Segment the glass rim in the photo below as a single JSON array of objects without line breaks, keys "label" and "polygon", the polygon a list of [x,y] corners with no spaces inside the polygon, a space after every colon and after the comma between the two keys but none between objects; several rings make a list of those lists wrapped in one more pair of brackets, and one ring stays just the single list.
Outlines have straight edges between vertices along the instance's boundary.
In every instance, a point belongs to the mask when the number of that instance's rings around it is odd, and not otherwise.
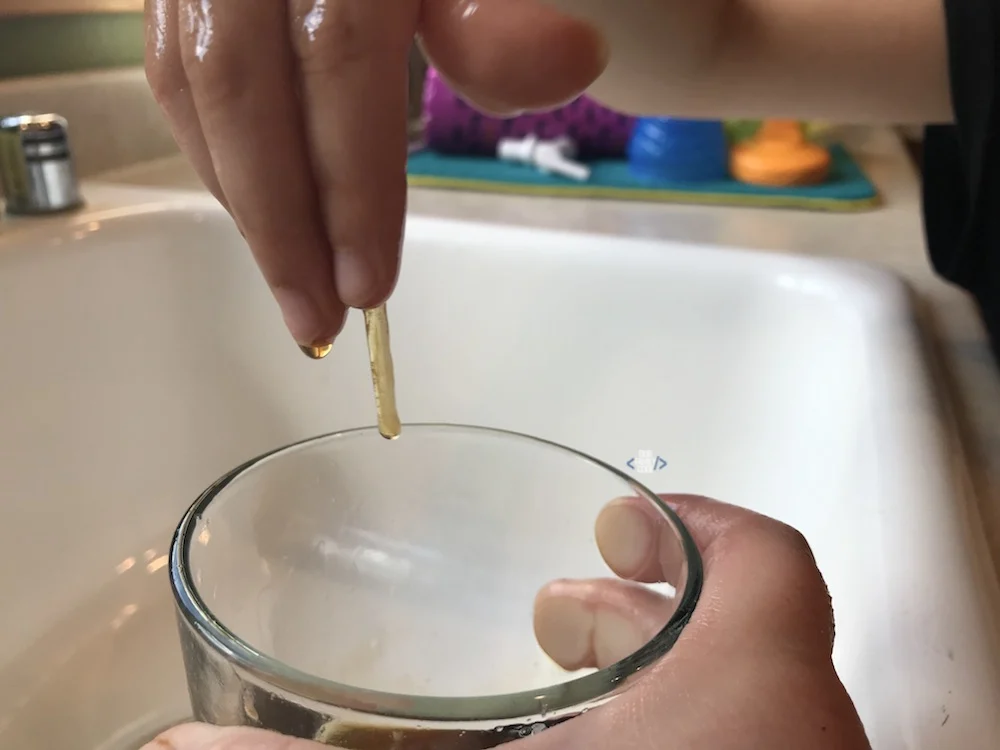
[{"label": "glass rim", "polygon": [[262,453],[231,470],[202,492],[182,517],[171,542],[169,574],[175,601],[186,624],[194,629],[208,645],[235,666],[265,684],[311,702],[388,719],[430,722],[500,722],[540,716],[552,719],[586,710],[613,695],[625,680],[655,663],[673,647],[694,611],[701,594],[704,575],[702,557],[693,538],[677,514],[653,492],[622,471],[583,452],[546,439],[505,429],[452,423],[404,423],[403,430],[467,432],[525,441],[569,455],[613,474],[631,487],[636,493],[659,509],[672,523],[687,563],[687,575],[684,591],[676,591],[677,607],[664,627],[642,647],[613,665],[564,682],[524,691],[472,696],[425,696],[374,690],[328,680],[291,667],[250,645],[215,617],[197,590],[188,558],[197,522],[225,487],[266,460],[324,443],[371,433],[383,439],[375,426],[352,428],[314,436]]}]

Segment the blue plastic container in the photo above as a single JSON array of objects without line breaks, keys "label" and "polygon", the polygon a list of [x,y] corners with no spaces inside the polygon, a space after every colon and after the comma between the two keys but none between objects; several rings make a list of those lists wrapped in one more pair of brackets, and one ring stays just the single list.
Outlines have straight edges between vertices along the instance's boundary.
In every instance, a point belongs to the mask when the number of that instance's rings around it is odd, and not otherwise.
[{"label": "blue plastic container", "polygon": [[728,178],[728,145],[723,123],[716,120],[696,120],[669,118],[640,118],[636,124],[628,148],[628,158],[631,171],[637,179],[653,182],[700,182],[722,180]]}]

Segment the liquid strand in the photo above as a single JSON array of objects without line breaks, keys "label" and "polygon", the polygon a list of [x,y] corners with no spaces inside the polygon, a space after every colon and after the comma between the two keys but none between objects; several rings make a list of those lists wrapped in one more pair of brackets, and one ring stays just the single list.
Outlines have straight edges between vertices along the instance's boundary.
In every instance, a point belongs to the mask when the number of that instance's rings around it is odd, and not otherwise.
[{"label": "liquid strand", "polygon": [[388,319],[385,304],[378,307],[365,310],[364,313],[370,364],[374,391],[379,431],[383,438],[394,439],[400,435],[401,425],[396,406],[394,374],[390,345]]}]

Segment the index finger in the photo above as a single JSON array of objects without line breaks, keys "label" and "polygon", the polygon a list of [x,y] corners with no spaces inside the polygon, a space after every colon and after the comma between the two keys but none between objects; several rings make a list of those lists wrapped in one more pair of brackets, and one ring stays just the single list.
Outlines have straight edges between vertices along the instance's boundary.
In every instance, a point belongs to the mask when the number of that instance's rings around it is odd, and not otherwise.
[{"label": "index finger", "polygon": [[303,138],[298,101],[295,90],[294,61],[287,38],[286,8],[278,2],[219,3],[215,5],[194,0],[178,0],[182,60],[193,100],[218,181],[235,220],[245,236],[265,278],[279,304],[291,334],[302,347],[327,346],[343,325],[345,310],[335,292],[328,240],[324,233]]},{"label": "index finger", "polygon": [[378,305],[389,295],[397,274],[406,202],[406,181],[409,53],[417,26],[419,0],[394,0],[388,4],[366,0],[291,0],[292,38],[297,55],[305,122],[319,202],[333,254],[334,276],[339,297],[348,305],[363,308]]}]

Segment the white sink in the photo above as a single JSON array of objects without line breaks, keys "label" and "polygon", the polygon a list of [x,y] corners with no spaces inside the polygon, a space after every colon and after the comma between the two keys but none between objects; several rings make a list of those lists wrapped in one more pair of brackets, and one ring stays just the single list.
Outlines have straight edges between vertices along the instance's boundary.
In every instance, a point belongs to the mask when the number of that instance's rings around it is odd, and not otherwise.
[{"label": "white sink", "polygon": [[[837,663],[878,749],[1000,748],[1000,676],[996,656],[996,594],[944,414],[926,375],[906,294],[895,278],[866,266],[595,236],[548,233],[412,218],[400,287],[389,305],[403,420],[461,421],[514,429],[563,442],[623,467],[642,450],[666,460],[666,468],[640,476],[653,490],[706,493],[771,514],[798,526],[810,538],[830,585],[838,615]],[[0,750],[123,750],[188,713],[163,556],[173,527],[195,495],[226,470],[268,448],[321,432],[372,423],[373,407],[360,319],[353,318],[328,361],[308,362],[294,347],[237,231],[210,199],[186,195],[145,205],[0,228],[0,487]],[[530,510],[512,507],[512,523],[530,523]]]}]

